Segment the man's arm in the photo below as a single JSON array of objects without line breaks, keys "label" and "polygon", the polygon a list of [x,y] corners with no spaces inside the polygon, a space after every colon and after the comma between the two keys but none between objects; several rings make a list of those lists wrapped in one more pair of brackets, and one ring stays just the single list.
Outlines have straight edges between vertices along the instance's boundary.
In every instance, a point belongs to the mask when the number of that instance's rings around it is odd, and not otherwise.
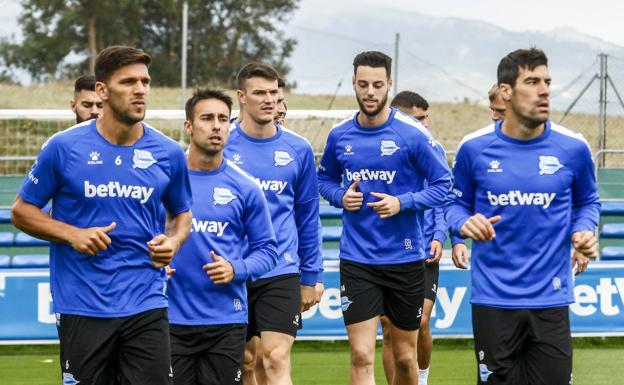
[{"label": "man's arm", "polygon": [[318,180],[318,190],[323,198],[325,198],[333,207],[343,208],[343,197],[348,190],[341,185],[341,178],[342,172],[340,164],[335,156],[334,145],[334,136],[330,133],[319,165],[317,178]]},{"label": "man's arm", "polygon": [[248,278],[253,281],[273,269],[278,264],[277,245],[276,239],[271,221],[270,212],[264,195],[260,189],[255,187],[250,196],[247,204],[246,213],[242,220],[248,242],[248,252],[243,259],[230,260],[234,270],[234,281],[245,282]]},{"label": "man's arm", "polygon": [[168,265],[181,246],[187,239],[191,230],[192,218],[192,214],[190,210],[178,214],[173,216],[167,216],[165,228],[165,234],[161,234],[157,235],[153,238],[147,244],[150,251],[150,256],[156,268],[161,268]]},{"label": "man's arm", "polygon": [[599,218],[600,208],[599,196],[591,153],[588,146],[582,146],[581,153],[572,159],[575,170],[575,177],[572,190],[573,197],[572,198],[573,207],[572,214],[572,235],[571,239],[575,250],[590,258],[595,258],[597,255],[597,239],[595,233]]},{"label": "man's arm", "polygon": [[113,230],[116,226],[115,221],[105,227],[79,228],[54,219],[48,215],[41,211],[39,207],[25,201],[18,195],[13,205],[11,219],[14,225],[19,229],[37,238],[43,239],[59,243],[67,243],[78,252],[92,256],[106,249],[111,244],[111,240],[107,234]]}]

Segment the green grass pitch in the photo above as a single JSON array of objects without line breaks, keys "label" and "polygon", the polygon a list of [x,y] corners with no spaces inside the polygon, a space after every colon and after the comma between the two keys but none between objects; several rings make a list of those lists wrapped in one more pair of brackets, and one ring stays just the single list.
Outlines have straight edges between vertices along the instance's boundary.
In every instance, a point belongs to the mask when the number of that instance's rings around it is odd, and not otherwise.
[{"label": "green grass pitch", "polygon": [[[294,385],[340,385],[348,383],[348,368],[349,356],[346,341],[334,342],[297,342],[293,348],[292,363],[292,376]],[[61,382],[57,344],[48,346],[0,346],[0,382],[4,385],[55,385]],[[574,385],[605,385],[624,384],[624,338],[592,339],[575,339],[574,364]],[[459,385],[474,384],[476,379],[475,363],[470,341],[462,340],[435,340],[433,357],[429,383],[433,385]],[[378,348],[375,369],[378,385],[386,384],[381,363],[381,349]]]}]

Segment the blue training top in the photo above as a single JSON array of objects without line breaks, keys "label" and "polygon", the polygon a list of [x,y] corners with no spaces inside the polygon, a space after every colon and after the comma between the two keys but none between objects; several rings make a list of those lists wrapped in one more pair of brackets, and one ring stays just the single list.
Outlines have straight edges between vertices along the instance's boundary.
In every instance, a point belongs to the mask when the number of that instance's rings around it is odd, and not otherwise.
[{"label": "blue training top", "polygon": [[506,308],[545,308],[565,305],[574,302],[570,249],[572,233],[578,231],[594,231],[597,225],[600,206],[590,148],[583,136],[547,120],[542,135],[530,140],[517,140],[502,133],[500,121],[464,137],[458,148],[454,173],[454,183],[446,209],[446,218],[452,232],[457,235],[468,218],[478,212],[488,218],[497,215],[501,216],[500,222],[494,225],[496,237],[490,242],[472,242],[472,304]]},{"label": "blue training top", "polygon": [[[340,244],[340,258],[366,264],[397,264],[417,261],[425,258],[422,231],[422,211],[429,208],[441,206],[449,189],[451,176],[448,166],[436,148],[438,144],[425,127],[414,119],[393,108],[388,119],[382,126],[372,128],[362,127],[356,119],[359,113],[333,127],[329,135],[318,173],[318,184],[321,195],[336,207],[342,208],[342,198],[348,187],[357,179],[361,180],[357,190],[364,193],[364,200],[361,209],[354,212],[343,210],[343,232]],[[366,203],[379,201],[370,192],[384,193],[397,197],[401,204],[400,212],[391,218],[383,219]]]},{"label": "blue training top", "polygon": [[154,268],[147,245],[153,237],[163,232],[164,225],[160,211],[162,204],[172,216],[187,211],[191,205],[191,193],[185,158],[181,146],[143,122],[143,135],[134,145],[118,146],[110,143],[97,131],[95,119],[72,127],[53,136],[44,144],[38,157],[19,190],[19,195],[27,202],[42,208],[52,198],[52,218],[80,228],[107,226],[114,221],[117,225],[108,235],[113,242],[107,249],[92,257],[77,252],[67,243],[52,243],[50,249],[51,289],[55,312],[59,313],[108,318],[129,316],[151,309],[167,307],[165,270]]},{"label": "blue training top", "polygon": [[[170,265],[177,270],[169,282],[168,293],[170,306],[168,315],[172,324],[195,325],[248,324],[246,283],[247,279],[254,280],[271,270],[277,263],[277,247],[267,203],[262,192],[252,179],[236,166],[224,159],[220,167],[212,171],[201,171],[189,170],[191,186],[194,198],[192,209],[193,219],[191,234]],[[234,271],[234,278],[229,284],[215,285],[202,268],[206,263],[212,263],[211,251],[229,261]],[[247,253],[243,256],[243,240],[246,236],[249,245]]]},{"label": "blue training top", "polygon": [[259,139],[249,136],[241,128],[237,121],[232,125],[229,139],[224,151],[224,156],[253,177],[264,192],[269,208],[278,246],[278,266],[260,278],[266,278],[289,274],[301,274],[301,283],[313,287],[316,283],[322,262],[320,257],[318,240],[319,218],[319,199],[316,187],[316,172],[312,147],[306,139],[276,124],[277,133],[271,138]]}]

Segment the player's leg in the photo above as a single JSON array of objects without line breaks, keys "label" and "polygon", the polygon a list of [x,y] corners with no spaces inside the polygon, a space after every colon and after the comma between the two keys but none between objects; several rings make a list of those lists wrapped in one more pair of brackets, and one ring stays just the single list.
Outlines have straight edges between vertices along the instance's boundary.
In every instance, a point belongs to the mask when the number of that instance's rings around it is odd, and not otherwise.
[{"label": "player's leg", "polygon": [[291,384],[290,371],[290,356],[292,345],[296,336],[301,320],[299,309],[301,297],[299,274],[270,278],[265,281],[262,291],[257,300],[255,311],[256,315],[257,328],[260,332],[260,343],[263,354],[263,362],[268,383],[274,385]]},{"label": "player's leg", "polygon": [[[257,385],[268,385],[268,382],[264,366],[262,346],[259,342],[256,347],[256,353],[255,360],[256,358],[256,363],[254,368]],[[259,341],[259,337],[258,340]]]},{"label": "player's leg", "polygon": [[290,370],[291,366],[290,359],[290,354],[295,338],[294,336],[279,332],[267,331],[261,331],[261,342],[263,354],[263,361],[268,383],[272,385],[292,385],[292,381],[290,377]]},{"label": "player's leg", "polygon": [[107,319],[61,314],[58,327],[60,342],[60,361],[63,379],[63,383],[81,383],[97,385],[106,385],[115,383],[117,371],[115,352],[117,343],[117,332],[121,322],[117,319]]},{"label": "player's leg", "polygon": [[437,293],[439,273],[439,263],[433,264],[425,264],[425,298],[423,308],[423,313],[419,330],[417,350],[417,355],[419,370],[419,385],[427,385],[432,352],[433,344],[430,326],[430,320],[431,314],[435,305],[435,301]]},{"label": "player's leg", "polygon": [[554,308],[530,310],[530,335],[526,358],[526,366],[529,383],[533,385],[567,385],[572,383],[572,341],[570,330],[569,312],[568,306]]},{"label": "player's leg", "polygon": [[262,283],[257,282],[253,283],[247,282],[248,314],[247,337],[247,342],[245,347],[243,365],[243,385],[258,385],[255,375],[256,359],[260,333],[257,328],[256,315],[256,308],[257,300],[262,289]]},{"label": "player's leg", "polygon": [[472,304],[472,319],[476,358],[478,366],[477,371],[477,384],[498,385],[518,384],[523,385],[525,380],[521,371],[516,369],[523,365],[524,357],[524,345],[528,337],[528,314],[526,309],[506,309],[482,306]]},{"label": "player's leg", "polygon": [[207,385],[240,385],[242,378],[243,355],[245,350],[246,330],[245,325],[226,325],[218,327],[213,327],[206,331],[205,338],[209,343],[205,345],[199,360],[198,371],[198,384]]},{"label": "player's leg", "polygon": [[418,380],[417,348],[418,334],[423,312],[424,290],[424,261],[415,262],[393,265],[385,265],[381,270],[383,278],[379,280],[383,286],[384,306],[384,313],[391,322],[391,330],[392,350],[394,362],[394,375],[392,385],[415,384]]},{"label": "player's leg", "polygon": [[167,309],[154,309],[126,318],[120,330],[120,341],[118,349],[121,383],[135,385],[171,385],[173,376],[170,355],[170,335]]},{"label": "player's leg", "polygon": [[392,351],[391,332],[391,324],[386,316],[382,315],[380,318],[382,329],[382,335],[383,339],[382,344],[382,356],[384,372],[386,379],[387,383],[390,385],[394,374],[394,363]]},{"label": "player's leg", "polygon": [[363,321],[346,325],[350,349],[350,370],[349,385],[375,385],[374,370],[374,365],[376,338],[379,321],[379,316]]},{"label": "player's leg", "polygon": [[341,260],[340,266],[341,299],[343,318],[346,326],[350,348],[350,361],[351,365],[349,385],[369,385],[375,383],[374,374],[374,364],[376,339],[379,322],[379,317],[383,312],[383,295],[378,283],[379,279],[377,270],[377,266],[372,266]]},{"label": "player's leg", "polygon": [[259,336],[253,336],[247,341],[244,352],[243,371],[243,385],[258,385],[257,380],[255,376],[257,363],[257,351],[260,340]]},{"label": "player's leg", "polygon": [[412,385],[417,383],[418,379],[418,369],[416,355],[418,335],[418,330],[404,330],[391,324],[392,349],[394,364],[394,376],[391,385]]}]

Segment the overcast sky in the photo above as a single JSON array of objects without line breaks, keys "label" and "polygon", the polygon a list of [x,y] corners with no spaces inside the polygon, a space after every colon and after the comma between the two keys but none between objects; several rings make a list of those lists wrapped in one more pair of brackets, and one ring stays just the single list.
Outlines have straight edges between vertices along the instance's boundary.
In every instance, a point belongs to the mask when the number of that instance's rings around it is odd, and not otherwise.
[{"label": "overcast sky", "polygon": [[[602,39],[624,46],[624,2],[609,0],[529,0],[517,1],[481,0],[472,1],[458,0],[441,0],[425,1],[403,0],[382,1],[378,0],[302,0],[294,20],[305,20],[305,13],[312,8],[322,8],[330,12],[334,10],[342,12],[350,6],[361,8],[367,4],[385,4],[389,7],[441,17],[453,17],[485,21],[510,30],[520,31],[525,30],[550,30],[557,27],[570,27]],[[17,31],[16,19],[20,10],[19,0],[0,0],[0,36],[5,37]]]}]

